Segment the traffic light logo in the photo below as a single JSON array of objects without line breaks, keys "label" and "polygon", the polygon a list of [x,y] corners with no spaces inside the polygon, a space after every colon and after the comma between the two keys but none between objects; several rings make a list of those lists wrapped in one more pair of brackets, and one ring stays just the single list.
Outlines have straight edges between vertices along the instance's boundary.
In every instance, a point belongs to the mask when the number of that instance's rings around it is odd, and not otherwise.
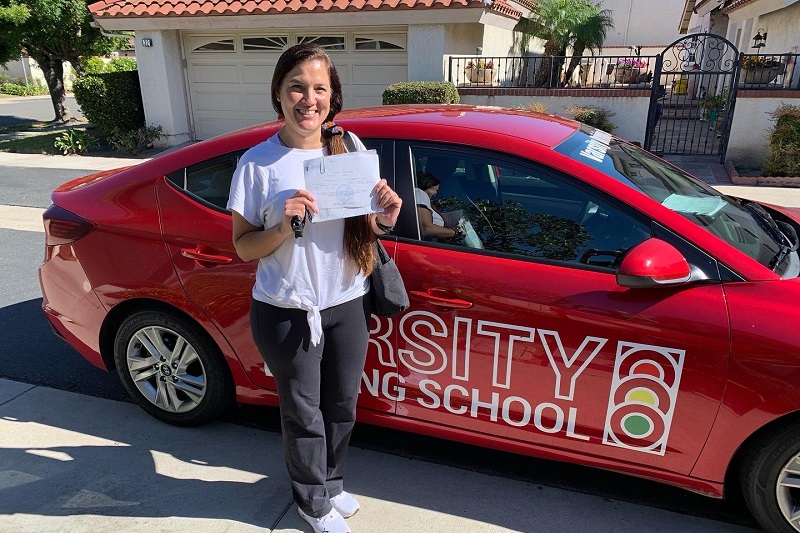
[{"label": "traffic light logo", "polygon": [[664,347],[624,342],[620,342],[618,346],[604,431],[603,443],[633,450],[661,455],[665,453],[676,402],[684,358],[685,351]]}]

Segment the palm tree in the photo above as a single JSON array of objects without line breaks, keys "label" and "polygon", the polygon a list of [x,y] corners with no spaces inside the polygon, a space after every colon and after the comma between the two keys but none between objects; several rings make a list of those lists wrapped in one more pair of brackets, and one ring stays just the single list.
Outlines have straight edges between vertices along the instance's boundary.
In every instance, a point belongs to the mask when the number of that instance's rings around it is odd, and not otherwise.
[{"label": "palm tree", "polygon": [[601,9],[600,4],[596,4],[591,7],[597,11],[593,14],[575,29],[575,36],[572,48],[572,56],[564,77],[564,81],[570,80],[573,73],[580,63],[581,57],[587,49],[602,51],[602,47],[608,32],[614,27],[612,13],[609,9]]},{"label": "palm tree", "polygon": [[[568,48],[580,46],[581,54],[584,49],[601,46],[607,30],[613,27],[610,11],[601,9],[599,4],[595,5],[588,0],[544,0],[538,3],[537,18],[522,18],[514,30],[523,33],[520,42],[523,53],[526,52],[531,36],[545,40],[544,55],[536,70],[534,86],[545,86],[550,78],[550,72],[558,73],[565,62],[561,56],[565,56]],[[603,35],[598,42],[598,33]]]}]

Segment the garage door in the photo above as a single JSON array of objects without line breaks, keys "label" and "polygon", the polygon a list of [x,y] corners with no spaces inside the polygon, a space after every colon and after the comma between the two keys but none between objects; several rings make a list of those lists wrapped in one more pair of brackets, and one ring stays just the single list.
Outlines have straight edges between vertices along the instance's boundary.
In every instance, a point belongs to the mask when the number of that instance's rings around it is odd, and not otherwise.
[{"label": "garage door", "polygon": [[193,126],[196,139],[201,140],[251,125],[273,120],[278,118],[270,103],[269,90],[273,70],[279,56],[287,47],[297,43],[314,42],[326,49],[336,65],[343,87],[345,109],[380,105],[382,92],[389,84],[407,80],[407,33],[403,31],[370,31],[344,32],[308,30],[281,34],[244,32],[184,33],[183,38]]}]

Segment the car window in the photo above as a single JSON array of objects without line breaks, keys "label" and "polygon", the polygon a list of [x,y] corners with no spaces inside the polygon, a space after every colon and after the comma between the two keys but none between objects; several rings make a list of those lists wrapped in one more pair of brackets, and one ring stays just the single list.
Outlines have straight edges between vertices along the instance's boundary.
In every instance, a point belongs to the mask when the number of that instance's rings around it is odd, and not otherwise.
[{"label": "car window", "polygon": [[174,185],[209,204],[221,209],[226,209],[232,177],[237,165],[240,152],[223,156],[191,166],[170,174],[168,178]]},{"label": "car window", "polygon": [[[479,152],[425,148],[412,148],[413,176],[417,209],[427,209],[425,193],[433,210],[447,227],[459,227],[464,236],[453,239],[436,239],[418,236],[424,240],[521,256],[613,268],[626,250],[651,236],[650,226],[608,201],[597,192],[580,187],[568,177],[524,161],[514,162],[490,158]],[[428,183],[420,180],[420,176],[435,177],[440,183],[433,197],[416,185]]]},{"label": "car window", "polygon": [[724,195],[678,168],[669,164],[644,150],[608,134],[585,126],[557,146],[555,150],[601,171],[671,209],[786,278],[793,278],[800,275],[800,257],[797,252],[796,230],[784,223],[776,222],[769,213],[757,204]]}]

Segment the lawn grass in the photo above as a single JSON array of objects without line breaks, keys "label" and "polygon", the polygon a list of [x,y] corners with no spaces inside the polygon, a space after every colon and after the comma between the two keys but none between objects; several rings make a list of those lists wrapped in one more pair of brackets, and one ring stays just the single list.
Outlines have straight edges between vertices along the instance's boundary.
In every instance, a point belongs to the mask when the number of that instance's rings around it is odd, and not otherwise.
[{"label": "lawn grass", "polygon": [[12,125],[0,126],[0,134],[9,133],[29,131],[33,131],[48,127],[50,125],[45,122],[29,121],[27,122],[22,122]]},{"label": "lawn grass", "polygon": [[0,151],[20,153],[39,154],[49,154],[54,155],[62,153],[54,147],[54,141],[62,132],[53,132],[53,133],[34,135],[27,135],[9,139],[0,140]]}]

